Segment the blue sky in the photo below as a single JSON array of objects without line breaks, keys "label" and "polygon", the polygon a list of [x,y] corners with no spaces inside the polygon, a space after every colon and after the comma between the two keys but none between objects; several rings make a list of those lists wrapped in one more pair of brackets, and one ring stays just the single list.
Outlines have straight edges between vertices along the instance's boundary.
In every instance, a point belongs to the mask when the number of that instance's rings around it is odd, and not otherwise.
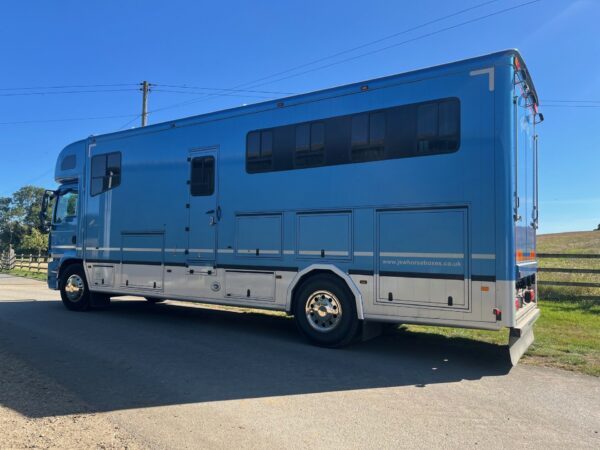
[{"label": "blue sky", "polygon": [[[28,184],[54,187],[52,173],[57,153],[71,141],[137,124],[141,98],[134,84],[146,79],[158,85],[148,99],[153,123],[281,96],[272,92],[298,93],[429,66],[507,48],[519,47],[528,65],[543,103],[561,106],[541,106],[546,120],[540,128],[540,200],[542,233],[592,229],[600,223],[600,41],[597,37],[600,0],[544,0],[426,37],[419,37],[532,0],[495,0],[395,2],[387,0],[356,1],[352,0],[222,1],[101,1],[47,1],[3,2],[0,11],[0,197]],[[257,80],[350,49],[483,3],[487,4],[469,11],[343,55],[253,83]],[[269,92],[233,92],[205,97],[202,89],[169,88],[164,85],[184,85],[205,88],[230,88],[242,85],[244,89]],[[22,87],[116,85],[107,87],[13,90]],[[108,90],[104,92],[38,95],[34,92]],[[341,60],[392,45],[389,49],[337,64]],[[589,100],[599,102],[562,104],[557,100]],[[187,105],[170,106],[195,100]]]}]

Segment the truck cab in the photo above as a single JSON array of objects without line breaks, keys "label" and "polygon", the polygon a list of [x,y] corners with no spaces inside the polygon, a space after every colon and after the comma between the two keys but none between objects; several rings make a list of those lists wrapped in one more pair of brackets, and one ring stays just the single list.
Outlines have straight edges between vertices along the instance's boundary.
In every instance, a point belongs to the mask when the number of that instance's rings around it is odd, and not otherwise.
[{"label": "truck cab", "polygon": [[[66,147],[59,156],[55,170],[55,180],[59,185],[55,191],[46,191],[43,202],[42,213],[42,221],[49,231],[49,253],[52,258],[48,268],[48,276],[47,280],[49,288],[58,289],[59,270],[65,267],[71,262],[82,261],[82,251],[79,221],[81,214],[80,180],[83,173],[85,154],[85,141],[80,141]],[[53,205],[51,214],[44,215],[51,200]]]}]

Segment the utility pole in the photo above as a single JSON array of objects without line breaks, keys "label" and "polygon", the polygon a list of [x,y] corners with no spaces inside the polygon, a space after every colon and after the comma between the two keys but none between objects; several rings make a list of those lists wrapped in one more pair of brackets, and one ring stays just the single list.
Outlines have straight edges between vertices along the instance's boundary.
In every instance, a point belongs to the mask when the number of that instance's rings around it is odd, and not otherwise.
[{"label": "utility pole", "polygon": [[147,123],[147,99],[151,84],[147,81],[143,81],[141,84],[141,90],[143,94],[142,103],[141,126],[145,127]]}]

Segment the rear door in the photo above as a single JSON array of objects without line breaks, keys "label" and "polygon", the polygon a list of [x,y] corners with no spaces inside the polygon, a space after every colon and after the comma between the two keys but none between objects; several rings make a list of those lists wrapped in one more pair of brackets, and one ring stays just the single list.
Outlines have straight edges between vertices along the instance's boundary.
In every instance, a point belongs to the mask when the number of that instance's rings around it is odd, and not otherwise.
[{"label": "rear door", "polygon": [[536,185],[536,154],[535,115],[531,98],[523,87],[524,81],[515,83],[515,100],[514,104],[516,152],[516,175],[517,184],[516,189],[517,193],[515,215],[516,257],[517,263],[527,263],[535,260],[536,236],[535,230],[537,224]]},{"label": "rear door", "polygon": [[218,204],[218,147],[191,151],[188,156],[190,175],[189,203],[188,240],[188,262],[192,265],[196,264],[203,265],[214,265],[216,258],[217,227],[221,214]]}]

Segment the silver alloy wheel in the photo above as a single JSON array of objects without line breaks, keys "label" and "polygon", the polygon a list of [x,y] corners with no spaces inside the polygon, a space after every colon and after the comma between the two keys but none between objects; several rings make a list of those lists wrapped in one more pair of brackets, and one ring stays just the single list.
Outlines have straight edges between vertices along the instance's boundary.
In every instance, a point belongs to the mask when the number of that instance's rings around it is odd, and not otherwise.
[{"label": "silver alloy wheel", "polygon": [[342,308],[341,303],[335,295],[328,291],[315,291],[308,299],[305,305],[305,311],[308,322],[312,328],[320,332],[330,332],[338,326],[341,320],[342,314]]},{"label": "silver alloy wheel", "polygon": [[81,276],[77,274],[72,274],[67,280],[65,286],[65,292],[68,300],[72,302],[76,302],[80,300],[83,295],[85,288],[84,282]]}]

